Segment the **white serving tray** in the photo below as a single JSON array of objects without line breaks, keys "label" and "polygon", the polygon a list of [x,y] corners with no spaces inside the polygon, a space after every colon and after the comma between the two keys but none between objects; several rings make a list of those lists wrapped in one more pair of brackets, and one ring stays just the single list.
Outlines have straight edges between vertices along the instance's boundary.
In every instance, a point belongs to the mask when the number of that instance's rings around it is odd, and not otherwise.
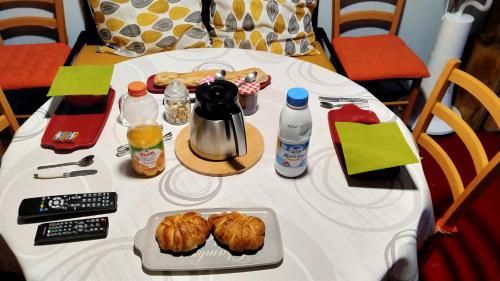
[{"label": "white serving tray", "polygon": [[[283,248],[280,230],[276,214],[272,209],[266,208],[213,208],[209,209],[202,209],[175,211],[158,213],[150,217],[145,227],[136,233],[134,241],[135,247],[140,253],[144,268],[151,271],[177,271],[227,269],[269,265],[279,263],[283,258]],[[265,240],[262,249],[253,254],[234,255],[217,244],[212,234],[208,238],[205,245],[190,255],[184,256],[180,255],[176,256],[161,251],[155,237],[156,229],[165,216],[169,216],[194,210],[206,218],[212,214],[226,212],[237,211],[243,214],[250,215],[260,218],[265,224]]]}]

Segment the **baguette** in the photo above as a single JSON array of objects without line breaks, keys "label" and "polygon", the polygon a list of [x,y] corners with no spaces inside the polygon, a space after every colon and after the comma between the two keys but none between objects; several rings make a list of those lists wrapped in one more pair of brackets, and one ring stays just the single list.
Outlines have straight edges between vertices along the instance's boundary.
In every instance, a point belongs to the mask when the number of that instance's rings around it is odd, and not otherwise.
[{"label": "baguette", "polygon": [[[219,70],[203,70],[199,71],[195,71],[188,73],[164,72],[159,73],[155,75],[154,80],[154,85],[157,87],[165,87],[169,84],[174,80],[177,79],[187,87],[194,87],[198,86],[200,81],[204,78],[208,76],[215,76],[215,73]],[[257,74],[256,82],[260,83],[264,83],[268,80],[268,76],[262,69],[258,68],[249,68],[238,71],[226,71],[226,80],[233,81],[244,77],[250,73],[256,70]]]}]

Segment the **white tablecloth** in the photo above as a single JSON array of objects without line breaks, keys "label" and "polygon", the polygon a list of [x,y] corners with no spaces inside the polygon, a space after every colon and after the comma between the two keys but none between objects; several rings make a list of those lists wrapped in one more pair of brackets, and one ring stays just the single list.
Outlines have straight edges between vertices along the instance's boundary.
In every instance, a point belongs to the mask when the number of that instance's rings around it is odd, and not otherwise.
[{"label": "white tablecloth", "polygon": [[[41,108],[20,128],[3,159],[0,171],[0,232],[16,255],[28,280],[206,280],[379,280],[385,277],[401,280],[418,280],[416,244],[432,232],[434,223],[428,189],[420,163],[407,165],[399,178],[381,182],[365,181],[346,182],[331,141],[327,118],[328,110],[319,106],[318,95],[353,97],[368,97],[370,110],[374,111],[382,122],[396,121],[403,132],[414,152],[418,155],[410,133],[396,116],[363,88],[344,77],[318,66],[298,60],[268,53],[229,49],[195,49],[156,54],[116,64],[111,85],[117,92],[115,103],[102,134],[94,147],[65,154],[58,154],[40,147],[41,138],[49,120],[45,115],[50,109],[50,101]],[[137,178],[131,170],[129,157],[115,157],[115,148],[126,142],[126,128],[118,123],[118,97],[126,92],[128,82],[136,80],[145,81],[150,75],[163,71],[187,72],[200,69],[226,68],[239,70],[248,67],[259,67],[272,76],[272,84],[259,93],[259,110],[255,114],[244,119],[258,128],[265,138],[264,156],[254,167],[240,175],[225,177],[207,177],[192,172],[181,166],[174,155],[174,140],[166,142],[166,167],[162,175],[149,179]],[[284,254],[283,263],[273,267],[217,272],[153,273],[142,270],[140,257],[133,252],[133,237],[138,230],[144,227],[149,217],[154,213],[174,210],[222,207],[258,207],[270,207],[277,213],[282,235]],[[38,224],[17,224],[17,211],[22,198],[59,194],[112,191],[118,192],[118,212],[107,215],[111,221],[107,239],[34,247],[33,241]],[[313,117],[313,130],[310,145],[307,175],[296,179],[288,179],[278,176],[274,169],[275,147],[280,110],[285,104],[286,91],[291,87],[305,87],[310,93],[309,104]],[[64,179],[38,180],[33,178],[37,165],[74,161],[88,154],[95,154],[95,162],[90,168],[99,170],[97,175]],[[159,121],[176,136],[183,127],[169,125],[160,115]],[[161,95],[156,95],[162,114]],[[77,168],[67,167],[58,170],[67,171]]]}]

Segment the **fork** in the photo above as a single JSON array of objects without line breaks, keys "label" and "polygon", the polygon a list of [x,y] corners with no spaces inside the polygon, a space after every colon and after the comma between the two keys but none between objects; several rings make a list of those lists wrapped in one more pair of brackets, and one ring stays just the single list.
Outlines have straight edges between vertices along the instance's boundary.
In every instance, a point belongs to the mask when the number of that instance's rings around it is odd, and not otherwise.
[{"label": "fork", "polygon": [[[123,156],[130,153],[130,148],[129,144],[125,144],[118,146],[116,150],[117,150],[116,156],[119,157]],[[169,132],[164,135],[163,136],[163,140],[166,141],[171,140],[172,138],[172,132]]]}]

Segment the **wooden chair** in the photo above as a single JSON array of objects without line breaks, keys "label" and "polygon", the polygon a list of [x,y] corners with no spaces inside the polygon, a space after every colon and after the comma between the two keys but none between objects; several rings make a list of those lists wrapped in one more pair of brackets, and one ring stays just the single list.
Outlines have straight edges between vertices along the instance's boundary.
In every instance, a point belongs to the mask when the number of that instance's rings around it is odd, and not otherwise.
[{"label": "wooden chair", "polygon": [[[334,50],[332,57],[332,62],[339,73],[346,75],[350,79],[370,89],[378,98],[384,101],[390,99],[385,104],[391,106],[398,106],[405,105],[402,118],[405,123],[409,121],[420,86],[422,78],[428,77],[429,73],[425,65],[401,39],[396,35],[404,5],[404,0],[377,0],[373,1],[361,0],[335,0],[333,4],[332,35],[332,43]],[[375,91],[371,86],[378,85],[382,82],[392,81],[401,82],[401,80],[412,80],[407,100],[395,101],[408,93],[397,91],[396,97],[383,97],[384,92]],[[375,10],[365,10],[341,13],[342,9],[353,4],[357,4],[363,2],[382,2],[394,4],[394,11],[390,12]],[[339,36],[343,33],[359,27],[380,27],[388,30],[388,34],[357,37]]]},{"label": "wooden chair", "polygon": [[[19,127],[19,125],[9,104],[1,87],[0,88],[0,132],[1,132],[8,128],[13,136]],[[0,157],[2,156],[4,152],[4,148],[0,139]]]},{"label": "wooden chair", "polygon": [[[66,33],[63,4],[63,0],[34,0],[28,1],[0,0],[0,9],[5,11],[20,8],[32,8],[53,13],[51,17],[30,15],[9,17],[0,20],[0,76],[0,85],[3,89],[18,118],[26,118],[47,100],[46,94],[59,67],[64,65],[71,49],[67,44],[68,40]],[[57,43],[24,44],[16,45],[5,45],[3,40],[24,35],[37,35],[53,39]]]},{"label": "wooden chair", "polygon": [[[436,179],[427,173],[429,186],[438,190],[431,190],[434,211],[439,213],[436,228],[437,232],[419,247],[419,280],[500,280],[500,253],[497,248],[500,243],[500,225],[498,221],[500,190],[499,164],[500,156],[499,132],[481,133],[477,134],[458,116],[440,102],[451,82],[463,89],[483,105],[495,121],[497,128],[500,124],[500,100],[495,93],[474,77],[458,69],[460,61],[451,59],[446,65],[433,90],[423,110],[413,133],[414,138],[421,148],[423,157],[424,171],[430,169],[440,177]],[[431,120],[435,114],[455,130],[455,137],[431,139],[425,132]],[[442,196],[441,187],[435,184],[439,182],[444,186],[449,185],[454,200],[449,204],[446,196]],[[445,207],[436,209],[436,205]],[[432,159],[427,159],[427,155]],[[436,170],[441,170],[438,174]]]},{"label": "wooden chair", "polygon": [[[477,99],[487,110],[495,121],[497,126],[500,127],[500,100],[494,92],[474,77],[459,69],[460,61],[453,59],[446,64],[425,105],[413,132],[413,136],[416,142],[432,155],[443,171],[450,185],[453,196],[454,202],[438,221],[436,226],[438,231],[448,234],[456,230],[451,227],[460,215],[474,200],[482,191],[489,184],[500,174],[500,152],[496,153],[494,157],[489,161],[484,149],[478,137],[468,124],[447,107],[440,102],[451,82],[464,89]],[[465,188],[456,166],[446,152],[430,136],[425,133],[433,116],[438,116],[453,129],[465,145],[473,161],[476,173],[475,177]]]}]

